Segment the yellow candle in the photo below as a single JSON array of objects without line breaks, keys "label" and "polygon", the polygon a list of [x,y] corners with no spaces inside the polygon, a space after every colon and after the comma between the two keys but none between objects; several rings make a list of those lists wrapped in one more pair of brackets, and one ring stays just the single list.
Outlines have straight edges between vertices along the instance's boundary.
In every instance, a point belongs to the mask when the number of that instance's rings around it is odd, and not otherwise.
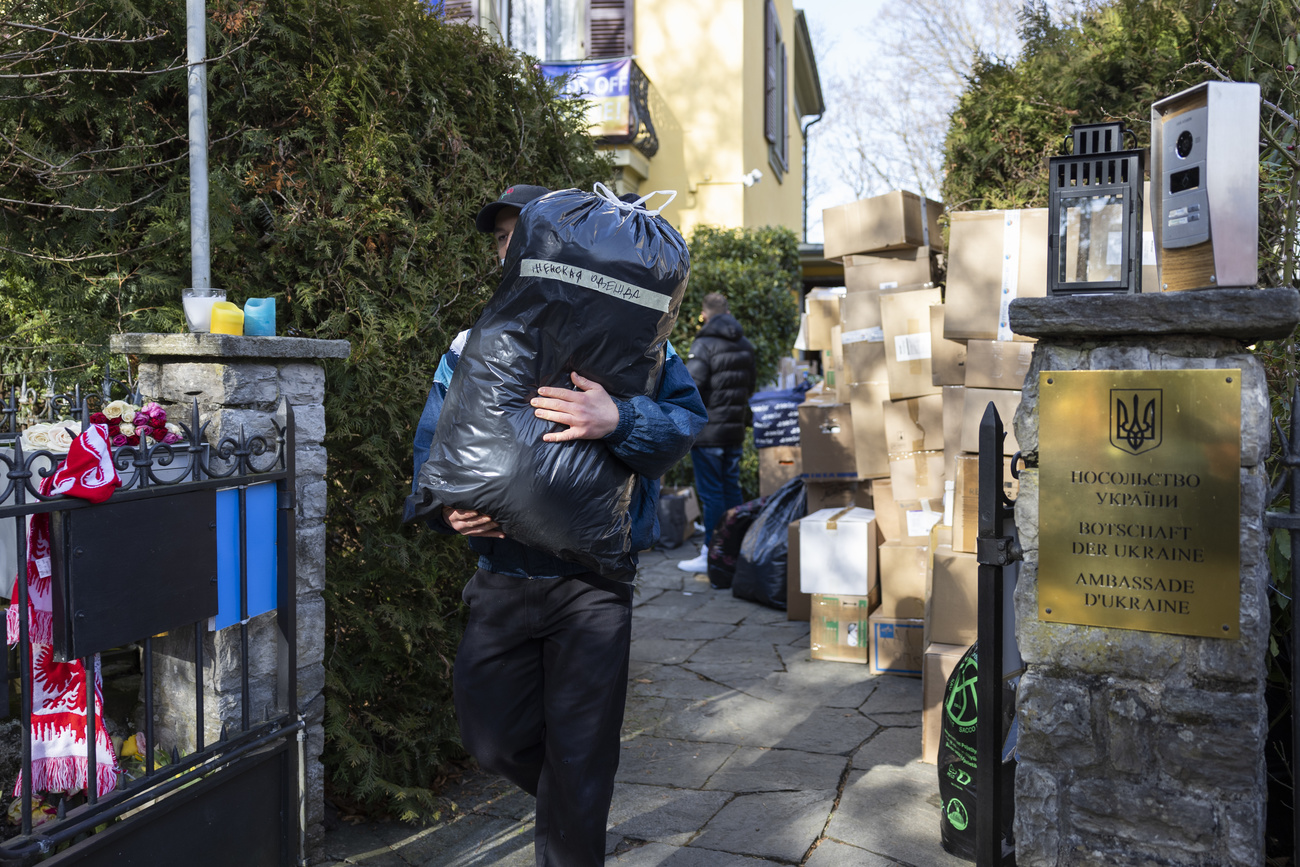
[{"label": "yellow candle", "polygon": [[244,312],[232,302],[219,301],[212,305],[210,333],[218,334],[243,335]]}]

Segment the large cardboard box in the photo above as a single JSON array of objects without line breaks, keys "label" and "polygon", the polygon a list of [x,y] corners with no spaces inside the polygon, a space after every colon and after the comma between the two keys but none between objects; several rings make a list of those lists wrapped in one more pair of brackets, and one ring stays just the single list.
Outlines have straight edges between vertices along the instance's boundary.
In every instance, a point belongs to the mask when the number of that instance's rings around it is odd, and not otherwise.
[{"label": "large cardboard box", "polygon": [[924,618],[926,611],[926,581],[929,556],[929,544],[914,545],[896,542],[888,542],[878,547],[878,566],[881,601],[880,613],[885,616],[907,618]]},{"label": "large cardboard box", "polygon": [[802,473],[802,451],[800,446],[776,446],[757,449],[759,461],[759,496],[768,496],[789,480],[799,477]]},{"label": "large cardboard box", "polygon": [[870,484],[873,507],[877,515],[878,538],[882,545],[886,542],[898,539],[901,535],[900,523],[901,517],[898,507],[892,496],[892,483],[887,478],[872,480]]},{"label": "large cardboard box", "polygon": [[964,420],[964,386],[942,386],[943,408],[943,424],[945,448],[945,480],[955,479],[955,458],[960,452],[962,427]]},{"label": "large cardboard box", "polygon": [[891,456],[889,460],[890,474],[895,501],[904,501],[928,499],[941,501],[944,493],[944,451],[939,451],[916,452],[902,456]]},{"label": "large cardboard box", "polygon": [[891,458],[916,452],[942,450],[945,445],[943,435],[943,398],[941,393],[920,397],[891,401],[882,404],[887,449]]},{"label": "large cardboard box", "polygon": [[1013,421],[1015,413],[1020,403],[1022,392],[1018,390],[975,388],[966,387],[964,395],[963,404],[963,421],[960,447],[962,451],[975,453],[979,452],[979,432],[980,424],[990,402],[994,404],[1002,421],[1006,435],[1003,440],[1002,451],[1003,455],[1012,455],[1020,449],[1015,434]]},{"label": "large cardboard box", "polygon": [[924,619],[896,618],[873,614],[869,618],[870,650],[869,669],[876,674],[896,674],[921,677],[924,646],[923,639]]},{"label": "large cardboard box", "polygon": [[899,544],[928,545],[931,537],[931,531],[935,525],[941,523],[943,516],[943,508],[942,499],[921,499],[917,500],[895,501],[899,517],[899,535],[895,538]]},{"label": "large cardboard box", "polygon": [[850,404],[844,403],[825,403],[808,401],[799,407],[802,474],[807,479],[857,479],[857,464],[854,452],[854,438]]},{"label": "large cardboard box", "polygon": [[811,595],[802,592],[800,585],[799,520],[795,520],[788,525],[787,580],[787,620],[808,622],[810,618],[811,604]]},{"label": "large cardboard box", "polygon": [[1048,209],[1040,209],[961,212],[951,214],[946,291],[945,336],[950,339],[1032,340],[1014,334],[1010,329],[1007,311],[1010,301],[1018,298],[1046,296],[1048,233]]},{"label": "large cardboard box", "polygon": [[884,334],[881,328],[876,327],[842,332],[842,353],[845,381],[849,383],[875,382],[887,384],[888,380]]},{"label": "large cardboard box", "polygon": [[800,587],[802,592],[836,595],[869,596],[877,583],[877,545],[874,510],[857,507],[847,507],[843,509],[822,509],[800,520]]},{"label": "large cardboard box", "polygon": [[864,508],[873,508],[869,489],[865,483],[857,480],[804,480],[806,500],[805,515],[825,509],[842,509],[848,506],[858,506]]},{"label": "large cardboard box", "polygon": [[886,382],[859,382],[850,386],[850,401],[853,423],[855,466],[858,477],[864,479],[886,478],[889,474],[889,456],[884,424],[884,403],[889,400],[889,388]]},{"label": "large cardboard box", "polygon": [[[975,553],[978,533],[979,481],[978,455],[964,453],[956,456],[952,535],[952,546],[955,551]],[[1018,494],[1018,482],[1011,474],[1011,458],[1003,458],[1003,492],[1006,497],[1014,501]]]},{"label": "large cardboard box", "polygon": [[935,304],[930,307],[932,361],[931,366],[932,384],[937,386],[962,385],[966,383],[967,345],[961,341],[947,339],[944,335],[945,304]]},{"label": "large cardboard box", "polygon": [[966,376],[965,387],[1021,390],[1032,359],[1034,344],[1014,341],[970,340],[967,345]]},{"label": "large cardboard box", "polygon": [[925,613],[927,641],[968,646],[978,638],[978,564],[975,554],[952,550],[952,545],[936,545],[933,550],[933,567],[931,572]]},{"label": "large cardboard box", "polygon": [[810,290],[805,297],[805,308],[807,328],[806,339],[807,343],[806,350],[817,351],[832,349],[831,328],[840,323],[840,304],[845,290],[841,287],[834,288],[819,288]]},{"label": "large cardboard box", "polygon": [[879,290],[873,289],[849,289],[841,301],[841,326],[846,334],[865,329],[879,328],[881,324],[879,301]]},{"label": "large cardboard box", "polygon": [[811,657],[815,659],[866,664],[869,656],[868,623],[872,602],[869,596],[857,596],[814,594],[811,598],[810,631]]},{"label": "large cardboard box", "polygon": [[924,245],[907,249],[866,255],[849,256],[844,258],[845,285],[850,295],[858,291],[889,289],[904,285],[935,281],[932,249]]},{"label": "large cardboard box", "polygon": [[930,285],[920,285],[882,292],[880,298],[881,314],[886,354],[886,367],[891,399],[895,400],[940,393],[940,389],[932,383],[932,354],[930,330],[930,306],[941,302],[940,288]]},{"label": "large cardboard box", "polygon": [[913,192],[895,191],[886,194],[823,210],[824,256],[832,261],[846,256],[916,247],[943,247],[938,221],[944,209],[941,203],[923,199]]},{"label": "large cardboard box", "polygon": [[922,687],[923,697],[922,726],[922,761],[937,765],[937,760],[942,722],[942,711],[947,682],[968,647],[964,646],[931,643],[926,648],[923,660]]}]

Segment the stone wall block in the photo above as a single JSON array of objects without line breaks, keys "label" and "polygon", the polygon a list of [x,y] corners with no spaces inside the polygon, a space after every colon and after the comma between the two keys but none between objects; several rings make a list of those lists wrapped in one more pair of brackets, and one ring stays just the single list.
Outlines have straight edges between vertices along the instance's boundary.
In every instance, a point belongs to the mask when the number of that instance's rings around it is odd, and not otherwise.
[{"label": "stone wall block", "polygon": [[315,364],[303,363],[289,363],[280,366],[278,370],[278,386],[280,394],[292,405],[296,406],[304,404],[323,404],[325,396],[325,377],[323,368]]},{"label": "stone wall block", "polygon": [[1161,766],[1167,775],[1186,784],[1189,789],[1248,795],[1266,785],[1263,763],[1242,762],[1243,746],[1249,744],[1262,756],[1266,731],[1264,720],[1260,719],[1248,726],[1235,726],[1213,723],[1165,727],[1164,735],[1153,744]]},{"label": "stone wall block", "polygon": [[1020,754],[1027,759],[1054,763],[1059,762],[1079,768],[1093,764],[1098,753],[1093,734],[1092,699],[1087,689],[1074,682],[1053,678],[1036,669],[1024,674],[1018,689],[1017,712],[1022,720],[1022,732],[1018,743]]},{"label": "stone wall block", "polygon": [[326,512],[327,489],[324,481],[304,481],[299,478],[297,487],[298,509],[299,519],[307,521],[324,519]]},{"label": "stone wall block", "polygon": [[1059,830],[1062,826],[1060,814],[1060,798],[1056,778],[1043,770],[1027,767],[1023,764],[1017,767],[1015,783],[1017,797],[1013,828],[1016,840],[1016,863],[1022,867],[1057,867],[1061,862],[1059,858],[1060,841]]},{"label": "stone wall block", "polygon": [[299,709],[305,708],[314,701],[322,696],[325,680],[325,673],[323,665],[312,664],[299,667],[297,678],[298,693],[296,705]]},{"label": "stone wall block", "polygon": [[297,650],[299,666],[305,666],[321,663],[324,658],[325,612],[325,603],[320,593],[299,593],[297,601]]},{"label": "stone wall block", "polygon": [[[1189,860],[1188,856],[1203,856],[1213,851],[1217,823],[1213,808],[1201,800],[1184,796],[1176,790],[1161,790],[1151,785],[1123,783],[1111,778],[1084,780],[1070,787],[1067,795],[1074,826],[1080,833],[1082,845],[1107,853],[1146,853],[1157,863],[1179,864],[1198,863]],[[1102,859],[1098,863],[1118,863]]]},{"label": "stone wall block", "polygon": [[1264,513],[1268,504],[1269,490],[1268,482],[1261,465],[1250,469],[1243,469],[1241,473],[1241,530],[1239,540],[1241,561],[1243,565],[1248,567],[1267,562],[1266,549],[1269,531],[1264,525]]},{"label": "stone wall block", "polygon": [[1265,804],[1262,800],[1248,799],[1228,805],[1224,811],[1223,824],[1226,828],[1228,863],[1240,867],[1261,867],[1265,863],[1264,854],[1264,847],[1259,844],[1265,833]]},{"label": "stone wall block", "polygon": [[327,472],[327,457],[326,450],[320,444],[311,444],[303,445],[300,441],[295,451],[295,472],[300,477],[310,477],[314,479],[323,479]]},{"label": "stone wall block", "polygon": [[1089,357],[1090,370],[1148,370],[1152,368],[1152,353],[1146,346],[1136,345],[1103,345],[1093,350]]},{"label": "stone wall block", "polygon": [[1106,695],[1107,737],[1108,757],[1112,768],[1124,774],[1143,775],[1148,774],[1153,758],[1149,743],[1156,711],[1154,704],[1158,699],[1153,689],[1138,686],[1109,689]]},{"label": "stone wall block", "polygon": [[279,386],[276,370],[273,365],[248,362],[226,363],[187,362],[166,365],[163,369],[157,397],[184,405],[189,404],[196,391],[201,405],[207,407],[230,407],[272,409],[279,399]]},{"label": "stone wall block", "polygon": [[267,450],[266,455],[253,457],[253,462],[259,467],[266,467],[272,464],[271,455],[277,447],[278,434],[275,426],[279,421],[269,412],[257,410],[224,409],[213,414],[207,428],[207,440],[212,446],[211,458],[220,461],[216,453],[223,439],[228,439],[238,442],[242,439],[247,440],[257,437],[262,438]]},{"label": "stone wall block", "polygon": [[310,523],[299,524],[296,532],[298,585],[300,589],[318,592],[324,589],[326,553],[325,549],[326,541],[325,524],[321,521],[315,520]]},{"label": "stone wall block", "polygon": [[293,407],[296,430],[296,441],[299,446],[310,444],[318,444],[324,441],[326,427],[324,407],[319,403]]}]

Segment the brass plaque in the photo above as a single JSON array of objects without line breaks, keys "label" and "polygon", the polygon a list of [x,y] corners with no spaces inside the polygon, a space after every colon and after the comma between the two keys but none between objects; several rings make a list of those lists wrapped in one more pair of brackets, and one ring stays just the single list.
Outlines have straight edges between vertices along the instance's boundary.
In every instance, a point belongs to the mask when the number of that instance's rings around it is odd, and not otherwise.
[{"label": "brass plaque", "polygon": [[1051,371],[1040,373],[1039,406],[1039,616],[1046,621],[1231,639],[1238,638],[1240,595],[1239,539],[1241,410],[1240,369],[1160,371]]}]

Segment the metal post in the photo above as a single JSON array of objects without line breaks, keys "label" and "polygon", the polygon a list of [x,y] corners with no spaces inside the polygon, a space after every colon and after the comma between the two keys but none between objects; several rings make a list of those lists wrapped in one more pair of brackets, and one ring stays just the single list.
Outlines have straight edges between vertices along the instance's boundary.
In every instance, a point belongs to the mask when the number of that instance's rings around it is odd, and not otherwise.
[{"label": "metal post", "polygon": [[1014,851],[1004,846],[1002,811],[1006,789],[1012,782],[1006,777],[1002,756],[1003,680],[1003,637],[1004,567],[1021,558],[1018,543],[1003,534],[1004,521],[1009,517],[1003,490],[1002,444],[1005,435],[1002,423],[994,404],[990,402],[981,421],[979,436],[979,491],[977,552],[978,570],[978,620],[977,751],[976,784],[978,811],[976,819],[976,864],[980,867],[999,867],[1005,863],[1014,864]]},{"label": "metal post", "polygon": [[186,0],[187,23],[188,109],[190,172],[190,207],[192,272],[191,285],[198,290],[211,288],[210,262],[208,170],[207,158],[208,144],[206,82],[206,20],[204,0]]}]

